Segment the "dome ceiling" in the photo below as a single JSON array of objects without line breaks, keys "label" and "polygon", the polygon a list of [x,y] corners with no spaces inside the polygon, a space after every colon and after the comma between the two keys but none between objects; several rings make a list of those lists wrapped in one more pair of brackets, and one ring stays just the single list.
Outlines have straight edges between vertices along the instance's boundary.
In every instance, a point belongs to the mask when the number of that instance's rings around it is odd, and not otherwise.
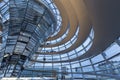
[{"label": "dome ceiling", "polygon": [[[86,0],[53,0],[53,1],[57,7],[60,12],[62,19],[61,27],[57,35],[50,37],[45,44],[41,52],[41,48],[35,53],[39,54],[50,55],[64,54],[72,52],[74,50],[75,50],[81,46],[83,46],[84,49],[86,50],[85,53],[80,55],[79,57],[70,60],[74,60],[86,58],[94,55],[98,54],[103,51],[113,42],[117,39],[120,33],[119,31],[120,27],[119,28],[120,24],[118,21],[119,17],[118,18],[120,12],[119,9],[119,4],[116,4],[120,2],[120,1],[114,2],[111,0],[109,0],[109,3],[106,2],[108,1],[94,0],[90,1]],[[77,39],[72,41],[71,40],[75,35],[78,29],[79,29],[78,36],[77,34]],[[85,41],[88,45],[91,45],[91,48],[88,50],[85,49],[86,48],[84,45]],[[65,37],[60,40],[56,40],[58,39],[64,35],[67,30],[68,30],[68,32]],[[92,44],[92,45],[86,41],[88,37],[91,38]],[[66,44],[70,42],[72,45],[68,47]],[[61,46],[66,47],[65,49],[60,50],[61,48]],[[51,41],[55,42],[53,44],[51,43],[46,43],[49,42],[53,42]],[[114,13],[115,11],[116,15]],[[112,3],[112,7],[111,5]],[[68,61],[70,61],[69,59]],[[90,36],[91,35],[93,36]],[[79,50],[80,52],[80,49]]]}]

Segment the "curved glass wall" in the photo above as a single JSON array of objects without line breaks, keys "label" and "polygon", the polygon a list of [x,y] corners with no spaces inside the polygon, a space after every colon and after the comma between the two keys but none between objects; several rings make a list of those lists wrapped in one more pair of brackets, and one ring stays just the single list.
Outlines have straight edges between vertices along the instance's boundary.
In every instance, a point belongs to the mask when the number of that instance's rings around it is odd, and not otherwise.
[{"label": "curved glass wall", "polygon": [[54,3],[53,0],[40,0],[38,1],[43,2],[47,7],[48,5],[48,7],[53,13],[56,17],[57,21],[57,28],[55,32],[53,32],[55,33],[51,35],[51,37],[56,36],[54,35],[58,35],[56,34],[60,31],[60,27],[62,24],[62,19],[60,15],[60,13],[57,7]]},{"label": "curved glass wall", "polygon": [[[81,60],[78,60],[70,62],[71,61],[65,62],[60,62],[65,59],[65,60],[67,59],[71,60],[69,59],[74,55],[70,55],[66,54],[64,56],[57,54],[59,55],[57,57],[52,55],[49,55],[45,56],[44,54],[44,57],[40,55],[39,58],[43,57],[43,61],[44,63],[38,61],[31,66],[36,69],[36,68],[45,69],[56,70],[57,76],[56,74],[57,78],[62,79],[74,79],[72,80],[76,79],[81,80],[79,79],[90,80],[106,80],[111,79],[115,80],[120,78],[118,75],[120,74],[120,47],[119,43],[115,42],[113,43],[112,43],[110,47],[109,47],[103,52],[99,54],[89,58]],[[54,58],[59,58],[60,61],[56,63],[56,62],[48,63],[45,61],[54,59],[57,60]],[[50,74],[55,73],[53,72],[49,72]],[[29,68],[31,68],[30,66]],[[46,74],[47,76],[47,73]]]},{"label": "curved glass wall", "polygon": [[[28,3],[30,4],[32,8],[34,5],[34,10],[39,12],[38,13],[44,14],[43,15],[43,20],[41,20],[41,24],[42,23],[46,22],[48,24],[52,24],[50,16],[46,14],[49,11],[43,12],[48,9],[55,17],[57,25],[56,26],[56,31],[48,36],[50,34],[48,33],[41,34],[41,32],[44,32],[48,30],[48,28],[44,28],[47,26],[46,25],[45,23],[43,27],[42,26],[39,22],[36,26],[37,27],[33,29],[33,25],[31,24],[25,28],[27,32],[20,31],[19,36],[9,36],[10,30],[7,22],[9,22],[11,18],[12,19],[10,15],[8,15],[12,13],[8,10],[11,6],[14,7],[17,5],[20,6],[22,2],[23,3],[24,3],[25,0],[6,0],[2,0],[2,2],[0,2],[0,17],[2,17],[2,21],[0,21],[0,25],[1,27],[1,22],[5,24],[2,24],[2,31],[0,31],[0,37],[2,37],[2,43],[0,43],[0,78],[3,78],[7,73],[7,76],[10,76],[10,73],[13,72],[11,78],[14,75],[18,77],[30,77],[34,79],[36,77],[40,80],[91,80],[111,80],[109,79],[115,80],[119,80],[120,78],[120,38],[118,39],[113,43],[104,51],[103,52],[85,59],[79,60],[79,57],[87,52],[90,48],[93,42],[94,36],[94,32],[92,28],[91,31],[87,38],[83,43],[84,44],[80,45],[76,48],[66,53],[57,54],[57,52],[63,51],[71,47],[77,41],[79,34],[80,29],[79,25],[73,37],[68,41],[64,44],[60,45],[56,47],[41,47],[44,45],[49,45],[47,46],[53,45],[60,42],[68,36],[69,28],[70,30],[70,26],[68,23],[68,26],[64,34],[60,37],[55,40],[47,41],[42,37],[54,37],[60,31],[60,27],[62,24],[62,19],[60,15],[60,13],[58,9],[54,3],[53,0],[35,0],[45,5],[46,6],[40,6],[40,8],[37,7],[38,4],[33,5],[32,3]],[[14,52],[11,50],[20,54],[22,51],[25,56],[29,56],[23,64],[22,62],[24,59],[24,57],[20,57],[21,61],[16,58],[11,58],[14,59],[13,62],[17,62],[14,60],[19,60],[19,64],[15,65],[11,64],[13,66],[10,66],[4,67],[2,61],[7,62],[6,56],[10,55],[8,54],[4,55],[4,53],[10,53]],[[31,30],[36,30],[33,32],[37,33],[32,35],[34,36],[30,39],[28,38],[31,36],[28,32],[33,31]],[[26,15],[25,18],[29,18],[28,23],[30,19],[32,19],[30,15]],[[16,28],[15,32],[11,32],[12,34],[17,35],[19,34],[13,34],[17,32],[19,28]],[[32,52],[30,53],[37,52],[29,57],[30,49]],[[18,17],[15,15],[11,15],[16,18]],[[37,48],[36,49],[32,51],[33,47]],[[26,1],[33,1],[34,3],[34,0],[30,0],[26,0]],[[16,46],[16,48],[13,47],[14,43]],[[37,38],[41,38],[38,42]],[[13,12],[17,13],[15,9]],[[37,50],[36,52],[38,46],[39,47],[38,52]],[[21,6],[22,9],[25,6]],[[38,43],[42,43],[39,46]],[[11,4],[14,4],[10,6],[9,5]],[[48,32],[51,31],[53,30],[49,30]],[[29,44],[26,43],[29,41]],[[13,2],[9,3],[9,1]],[[26,4],[22,4],[23,5],[25,5]],[[17,75],[14,74],[17,73]],[[31,13],[33,12],[28,12]]]},{"label": "curved glass wall", "polygon": [[[88,37],[84,42],[84,43],[75,49],[68,52],[69,53],[57,54],[53,54],[63,50],[65,50],[74,44],[70,43],[75,41],[68,41],[69,43],[69,45],[62,44],[64,45],[61,47],[59,46],[55,48],[52,48],[52,47],[48,49],[46,47],[46,50],[45,49],[44,47],[43,50],[47,51],[46,53],[42,53],[42,51],[40,48],[39,51],[36,52],[36,54],[34,54],[34,57],[32,57],[33,62],[34,60],[39,62],[39,61],[43,62],[44,61],[43,58],[46,58],[46,62],[53,62],[57,61],[58,62],[65,61],[69,61],[84,54],[89,50],[92,45],[92,43],[94,36],[94,32],[92,28],[91,31]],[[79,27],[78,28],[76,32],[74,37],[72,38],[77,38],[75,39],[70,39],[72,40],[76,40],[78,37]],[[37,57],[38,56],[40,57]]]},{"label": "curved glass wall", "polygon": [[52,45],[60,42],[67,37],[70,27],[70,24],[68,24],[67,30],[65,32],[62,36],[54,40],[46,41],[44,45],[46,46],[47,45]]},{"label": "curved glass wall", "polygon": [[[75,34],[69,41],[62,45],[57,46],[57,47],[46,48],[42,47],[44,48],[40,51],[37,51],[42,53],[46,52],[50,52],[54,51],[52,52],[56,51],[55,52],[64,50],[72,46],[72,44],[74,44],[76,42],[79,30],[79,26]],[[56,44],[58,42],[57,40]],[[66,36],[67,36],[67,35],[66,34]]]},{"label": "curved glass wall", "polygon": [[[43,54],[48,53],[48,54],[51,53],[62,51],[71,47],[76,41],[78,37],[79,29],[79,27],[78,27],[76,32],[75,35],[70,39],[72,40],[70,40],[64,44],[60,45],[56,47],[44,48],[44,47],[41,49],[42,48],[38,49],[37,53],[45,53]],[[86,40],[82,45],[75,49],[77,52],[81,52],[79,51],[82,50],[84,48],[85,48],[87,52],[92,44],[92,41],[94,37],[94,32],[92,28],[90,34]],[[55,41],[56,40],[50,41],[50,43],[48,44],[57,43],[60,41],[62,41],[63,37],[60,38],[58,38],[55,43]],[[64,34],[63,36],[65,35],[66,36],[68,35]],[[89,48],[88,46],[89,44]],[[67,32],[66,31],[66,33],[67,33]],[[81,48],[81,49],[80,50],[80,48]]]}]

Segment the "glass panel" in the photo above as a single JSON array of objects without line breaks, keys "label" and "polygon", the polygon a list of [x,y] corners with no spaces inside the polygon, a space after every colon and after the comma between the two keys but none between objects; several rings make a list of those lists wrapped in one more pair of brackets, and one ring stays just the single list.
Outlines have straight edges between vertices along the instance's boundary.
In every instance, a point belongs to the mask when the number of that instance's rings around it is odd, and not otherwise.
[{"label": "glass panel", "polygon": [[120,47],[117,43],[113,43],[109,48],[105,50],[106,56],[107,58],[111,57],[116,54],[119,53],[120,53]]},{"label": "glass panel", "polygon": [[119,55],[113,58],[109,60],[111,61],[116,62],[119,62],[120,60],[120,55]]},{"label": "glass panel", "polygon": [[86,51],[88,51],[91,47],[93,42],[89,42],[91,43],[86,47]]},{"label": "glass panel", "polygon": [[89,72],[93,71],[93,70],[92,66],[89,66],[85,67],[81,67],[83,68],[83,72]]},{"label": "glass panel", "polygon": [[29,41],[29,37],[19,36],[18,40],[20,41],[27,42]]},{"label": "glass panel", "polygon": [[77,48],[76,49],[77,52],[83,49],[83,48],[84,47],[80,46]]},{"label": "glass panel", "polygon": [[77,53],[78,55],[79,56],[80,56],[85,53],[85,50],[83,50]]},{"label": "glass panel", "polygon": [[90,65],[90,61],[88,60],[84,60],[86,61],[82,61],[81,64],[83,66]]},{"label": "glass panel", "polygon": [[26,44],[25,43],[17,42],[15,50],[15,52],[22,53],[25,48]]},{"label": "glass panel", "polygon": [[73,59],[77,57],[76,54],[68,56],[71,58],[69,59]]},{"label": "glass panel", "polygon": [[13,53],[14,47],[15,46],[9,45],[6,47],[5,53]]},{"label": "glass panel", "polygon": [[88,37],[86,41],[83,43],[84,47],[88,45],[90,42],[91,41],[89,37]]},{"label": "glass panel", "polygon": [[104,60],[103,56],[100,54],[96,56],[91,59],[92,61],[92,63],[96,63]]}]

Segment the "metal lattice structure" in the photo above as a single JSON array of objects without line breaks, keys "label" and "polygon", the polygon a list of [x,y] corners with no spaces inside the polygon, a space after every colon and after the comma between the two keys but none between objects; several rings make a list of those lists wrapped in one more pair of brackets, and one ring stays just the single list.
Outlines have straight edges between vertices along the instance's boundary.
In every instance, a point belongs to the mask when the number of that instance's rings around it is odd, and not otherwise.
[{"label": "metal lattice structure", "polygon": [[110,80],[108,79],[119,80],[120,78],[120,26],[119,22],[120,18],[120,0],[89,0],[0,0],[0,79],[6,80],[7,78],[12,79],[22,78],[26,79],[49,80]]}]

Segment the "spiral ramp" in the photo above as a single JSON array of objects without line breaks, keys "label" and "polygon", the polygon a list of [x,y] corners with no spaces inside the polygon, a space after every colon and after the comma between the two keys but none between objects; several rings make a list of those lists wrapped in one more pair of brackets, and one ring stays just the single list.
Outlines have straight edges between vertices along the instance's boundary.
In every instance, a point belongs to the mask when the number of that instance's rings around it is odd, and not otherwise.
[{"label": "spiral ramp", "polygon": [[[19,76],[20,77],[26,76],[29,77],[33,76],[34,77],[42,77],[42,79],[40,80],[49,80],[49,78],[47,78],[52,76],[55,80],[57,79],[60,80],[107,80],[111,79],[115,80],[119,80],[120,78],[119,73],[120,75],[120,58],[119,60],[120,54],[120,21],[120,2],[119,0],[113,1],[115,0],[35,0],[45,5],[52,13],[56,18],[56,31],[46,39],[44,41],[39,47],[34,54],[30,55],[29,59],[27,59],[23,65],[24,69]],[[33,71],[33,75],[28,73]],[[37,73],[39,75],[34,75]]]}]

